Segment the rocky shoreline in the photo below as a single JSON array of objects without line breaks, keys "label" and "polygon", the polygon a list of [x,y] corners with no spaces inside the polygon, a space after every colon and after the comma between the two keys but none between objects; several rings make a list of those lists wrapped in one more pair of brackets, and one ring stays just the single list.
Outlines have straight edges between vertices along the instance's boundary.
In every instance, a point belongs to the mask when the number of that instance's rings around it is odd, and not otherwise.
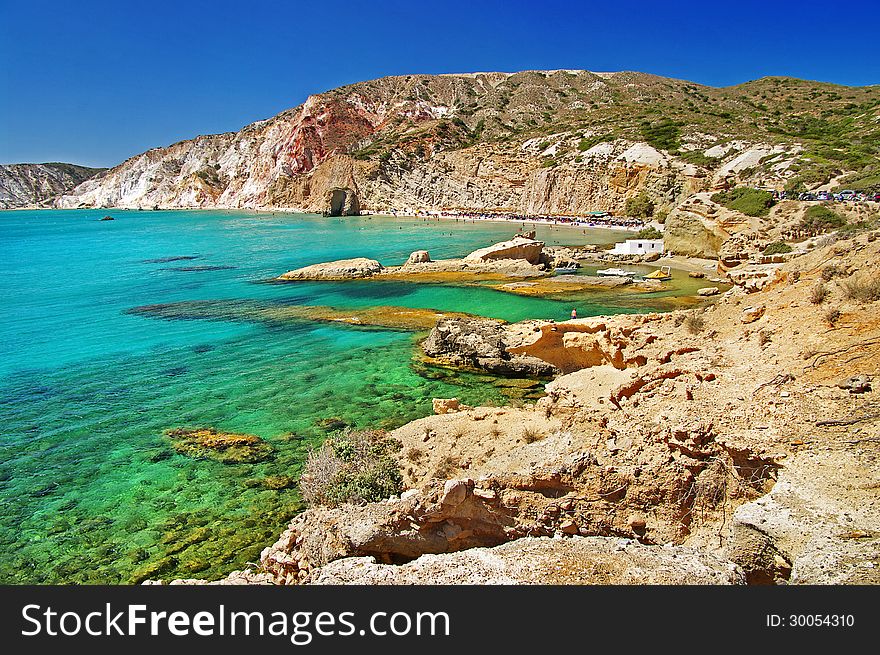
[{"label": "rocky shoreline", "polygon": [[[555,266],[573,266],[579,268],[583,265],[621,260],[596,253],[595,248],[547,247],[530,232],[475,251],[460,259],[432,260],[427,250],[414,251],[403,265],[385,266],[375,259],[357,258],[319,263],[286,272],[276,278],[277,282],[368,280],[376,281],[391,280],[421,283],[441,283],[457,285],[486,285],[498,291],[530,296],[557,297],[593,291],[614,290],[625,292],[649,293],[668,290],[668,286],[661,281],[633,276],[611,276],[554,274]],[[670,260],[675,269],[693,272],[707,266],[699,260]],[[644,258],[627,257],[626,264],[641,264]],[[726,290],[727,280],[711,277]]]},{"label": "rocky shoreline", "polygon": [[[880,406],[876,388],[880,319],[877,294],[853,292],[880,276],[880,240],[871,232],[836,241],[782,265],[773,279],[757,291],[738,286],[707,308],[663,314],[623,315],[560,322],[530,321],[507,326],[471,318],[442,318],[423,345],[425,352],[454,366],[493,367],[541,362],[557,374],[539,402],[521,407],[465,407],[454,401],[435,402],[438,414],[414,421],[389,434],[401,444],[397,457],[406,491],[381,502],[310,508],[294,519],[278,541],[264,550],[257,569],[232,574],[219,584],[456,584],[460,583],[665,584],[877,584],[880,580],[879,440]],[[814,303],[813,288],[825,284],[828,295]]]}]

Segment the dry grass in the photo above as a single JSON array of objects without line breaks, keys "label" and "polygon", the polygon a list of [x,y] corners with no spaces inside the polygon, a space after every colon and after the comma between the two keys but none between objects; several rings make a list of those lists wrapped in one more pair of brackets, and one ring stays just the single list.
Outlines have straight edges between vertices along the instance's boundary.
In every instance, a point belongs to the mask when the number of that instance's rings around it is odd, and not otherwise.
[{"label": "dry grass", "polygon": [[829,308],[824,314],[823,318],[830,326],[834,327],[841,316],[841,312],[839,308]]},{"label": "dry grass", "polygon": [[705,322],[702,316],[701,316],[695,312],[691,312],[684,320],[684,325],[689,333],[695,335],[700,333],[705,328]]},{"label": "dry grass", "polygon": [[415,447],[411,447],[406,451],[404,455],[409,462],[418,463],[422,459],[424,455],[424,451],[419,448]]},{"label": "dry grass", "polygon": [[523,429],[521,434],[523,441],[528,444],[537,441],[544,439],[547,436],[539,430],[532,427],[527,427]]},{"label": "dry grass", "polygon": [[844,295],[847,299],[855,300],[862,303],[872,302],[880,300],[880,278],[863,278],[861,279],[853,279],[844,281],[842,284]]},{"label": "dry grass", "polygon": [[812,304],[818,305],[823,303],[827,299],[831,292],[821,282],[811,289],[809,299]]},{"label": "dry grass", "polygon": [[446,455],[438,463],[433,473],[433,478],[444,480],[450,479],[454,473],[458,471],[460,467],[460,460],[456,457],[450,455]]},{"label": "dry grass", "polygon": [[824,281],[829,281],[835,277],[840,277],[846,275],[846,269],[835,264],[829,264],[822,269],[821,276]]}]

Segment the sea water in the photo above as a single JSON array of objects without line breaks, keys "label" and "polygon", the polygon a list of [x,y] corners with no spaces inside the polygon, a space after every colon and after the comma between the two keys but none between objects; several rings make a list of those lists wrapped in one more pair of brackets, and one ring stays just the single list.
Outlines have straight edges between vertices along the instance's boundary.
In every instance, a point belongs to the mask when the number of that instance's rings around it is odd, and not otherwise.
[{"label": "sea water", "polygon": [[[390,428],[430,413],[432,397],[458,397],[468,404],[498,404],[520,400],[527,384],[425,367],[417,358],[419,333],[295,320],[269,322],[196,310],[162,318],[133,309],[147,305],[193,302],[197,308],[243,303],[247,307],[325,306],[354,309],[388,305],[472,313],[511,321],[532,318],[567,320],[573,301],[522,297],[485,288],[397,282],[268,284],[278,274],[311,263],[362,256],[390,265],[402,263],[413,250],[428,250],[434,259],[455,257],[511,236],[519,224],[381,217],[326,218],[312,215],[206,211],[45,210],[0,212],[0,559],[0,583],[130,583],[149,578],[217,577],[255,561],[303,505],[294,484],[279,490],[264,482],[284,476],[296,480],[307,452],[327,437],[327,425]],[[164,431],[179,427],[206,427],[261,436],[276,449],[273,459],[255,464],[228,464],[175,453]],[[663,309],[664,296],[602,294],[579,298],[578,315]],[[625,238],[625,233],[539,225],[537,237],[551,244],[607,243]]]}]

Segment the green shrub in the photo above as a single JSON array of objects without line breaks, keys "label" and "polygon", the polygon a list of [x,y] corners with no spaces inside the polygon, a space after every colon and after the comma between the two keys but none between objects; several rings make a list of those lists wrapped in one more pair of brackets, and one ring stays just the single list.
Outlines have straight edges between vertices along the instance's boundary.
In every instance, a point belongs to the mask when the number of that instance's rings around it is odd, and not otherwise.
[{"label": "green shrub", "polygon": [[764,248],[763,253],[765,255],[770,255],[783,254],[791,252],[792,250],[791,246],[786,243],[782,241],[778,241],[769,244]]},{"label": "green shrub", "polygon": [[737,187],[731,190],[716,193],[711,196],[712,201],[721,205],[749,216],[765,216],[774,203],[772,192],[744,187]]},{"label": "green shrub", "polygon": [[359,503],[377,501],[399,493],[402,489],[402,477],[393,455],[401,448],[401,443],[388,437],[384,431],[353,431],[349,430],[327,439],[318,450],[309,453],[300,482],[300,489],[304,500],[313,505],[318,504],[334,507],[346,502]]},{"label": "green shrub", "polygon": [[663,234],[653,226],[648,227],[644,228],[637,232],[633,238],[638,239],[654,240],[663,238]]},{"label": "green shrub", "polygon": [[680,158],[685,161],[692,164],[706,168],[714,168],[721,160],[718,158],[705,155],[702,150],[697,149],[686,152],[681,155]]},{"label": "green shrub", "polygon": [[586,137],[581,139],[577,147],[579,151],[583,152],[588,150],[599,143],[607,142],[613,140],[613,136],[609,135],[599,135],[601,136]]},{"label": "green shrub", "polygon": [[654,202],[649,198],[645,192],[642,192],[638,195],[627,199],[625,210],[627,216],[643,218],[652,217],[654,210]]},{"label": "green shrub", "polygon": [[663,119],[653,123],[645,121],[641,127],[641,134],[647,143],[655,148],[663,150],[672,151],[677,150],[680,144],[679,139],[680,136],[679,123],[670,119]]},{"label": "green shrub", "polygon": [[794,177],[787,182],[784,188],[785,192],[787,193],[789,198],[794,198],[798,195],[807,191],[807,187],[799,177]]},{"label": "green shrub", "polygon": [[800,224],[800,228],[812,232],[821,232],[842,227],[846,223],[845,219],[824,205],[815,205],[808,208]]}]

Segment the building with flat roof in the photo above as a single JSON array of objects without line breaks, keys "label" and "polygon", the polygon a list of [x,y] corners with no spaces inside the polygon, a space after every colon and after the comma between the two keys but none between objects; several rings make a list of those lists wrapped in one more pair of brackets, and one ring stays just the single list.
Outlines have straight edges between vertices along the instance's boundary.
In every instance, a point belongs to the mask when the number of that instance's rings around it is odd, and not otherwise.
[{"label": "building with flat roof", "polygon": [[624,242],[615,244],[612,254],[621,255],[644,255],[656,253],[663,255],[664,249],[664,244],[663,239],[629,239]]}]

